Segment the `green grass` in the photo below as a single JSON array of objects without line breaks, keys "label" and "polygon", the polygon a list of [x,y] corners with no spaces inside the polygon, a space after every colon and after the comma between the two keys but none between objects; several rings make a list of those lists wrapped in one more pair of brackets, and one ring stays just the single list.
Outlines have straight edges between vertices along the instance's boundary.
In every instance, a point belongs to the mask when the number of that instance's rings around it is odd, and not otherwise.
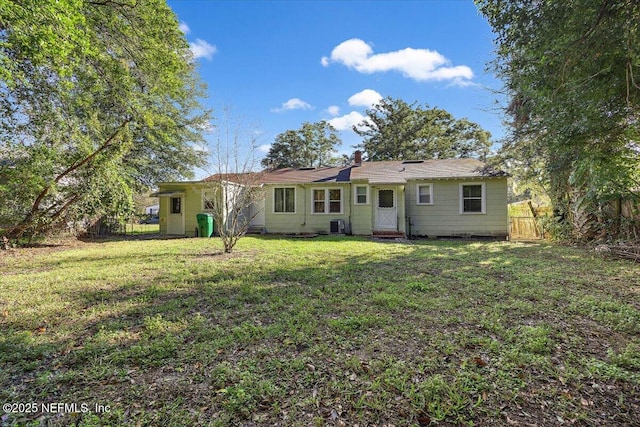
[{"label": "green grass", "polygon": [[[222,255],[220,242],[214,239],[141,240],[78,242],[65,246],[14,250],[0,253],[0,403],[86,403],[91,410],[78,413],[0,413],[0,425],[96,425],[175,426],[284,425],[288,426],[361,425],[560,425],[634,425],[640,417],[640,267],[630,262],[597,258],[579,249],[546,244],[452,241],[416,241],[410,245],[346,238],[289,239],[269,237],[243,237],[233,255]],[[95,405],[109,406],[109,411],[95,412]]]},{"label": "green grass", "polygon": [[146,224],[134,223],[128,222],[130,223],[126,223],[126,231],[125,229],[127,235],[139,235],[159,233],[159,224]]}]

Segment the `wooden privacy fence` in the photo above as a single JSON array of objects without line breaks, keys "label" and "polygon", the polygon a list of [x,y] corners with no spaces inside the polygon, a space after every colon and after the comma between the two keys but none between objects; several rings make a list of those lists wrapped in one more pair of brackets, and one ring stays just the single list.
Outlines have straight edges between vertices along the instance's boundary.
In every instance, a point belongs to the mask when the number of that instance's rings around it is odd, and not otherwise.
[{"label": "wooden privacy fence", "polygon": [[544,239],[544,230],[539,221],[539,217],[550,214],[550,209],[547,207],[534,207],[532,201],[528,200],[510,204],[508,208],[509,216],[509,231],[510,239]]},{"label": "wooden privacy fence", "polygon": [[538,222],[537,218],[530,216],[532,217],[509,217],[509,231],[511,239],[543,239],[544,235],[544,232]]}]

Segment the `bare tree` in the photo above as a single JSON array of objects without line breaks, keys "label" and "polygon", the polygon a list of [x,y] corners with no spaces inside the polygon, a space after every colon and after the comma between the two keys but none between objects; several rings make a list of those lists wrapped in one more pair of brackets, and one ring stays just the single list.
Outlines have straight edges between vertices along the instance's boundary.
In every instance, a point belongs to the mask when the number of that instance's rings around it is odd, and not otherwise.
[{"label": "bare tree", "polygon": [[253,126],[245,126],[243,120],[233,115],[229,107],[225,107],[219,123],[212,130],[214,137],[210,154],[212,159],[211,165],[214,169],[214,173],[203,181],[207,183],[204,188],[206,209],[213,215],[217,231],[223,243],[225,253],[231,253],[237,242],[250,228],[254,219],[259,215],[264,206],[265,193],[261,183],[262,173],[258,171],[259,161],[256,157],[258,133]]}]

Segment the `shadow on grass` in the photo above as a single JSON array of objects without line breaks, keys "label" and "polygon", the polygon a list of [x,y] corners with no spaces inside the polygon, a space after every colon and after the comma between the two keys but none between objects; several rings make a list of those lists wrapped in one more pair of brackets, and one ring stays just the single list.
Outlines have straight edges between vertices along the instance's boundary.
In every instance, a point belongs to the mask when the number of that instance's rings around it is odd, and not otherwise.
[{"label": "shadow on grass", "polygon": [[134,232],[127,234],[110,235],[100,236],[79,236],[78,240],[88,243],[101,243],[125,241],[156,240],[165,240],[186,239],[186,236],[173,235],[169,235],[157,233]]}]

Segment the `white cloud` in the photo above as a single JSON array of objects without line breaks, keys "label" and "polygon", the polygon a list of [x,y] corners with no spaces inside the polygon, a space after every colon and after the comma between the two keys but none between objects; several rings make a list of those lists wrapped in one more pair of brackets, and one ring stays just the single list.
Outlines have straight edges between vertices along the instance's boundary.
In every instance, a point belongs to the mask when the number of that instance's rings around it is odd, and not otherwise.
[{"label": "white cloud", "polygon": [[369,108],[378,103],[382,98],[380,94],[374,90],[370,89],[366,89],[351,96],[348,100],[349,105],[354,106],[361,106]]},{"label": "white cloud", "polygon": [[271,148],[271,144],[263,144],[257,147],[257,151],[263,153],[268,153]]},{"label": "white cloud", "polygon": [[[450,61],[440,53],[426,49],[407,48],[391,52],[374,54],[371,46],[362,40],[355,38],[341,43],[332,50],[330,58],[333,62],[340,63],[361,73],[370,74],[378,72],[395,71],[401,72],[406,77],[419,81],[436,80],[434,81],[450,80],[466,81],[473,78],[473,71],[466,65],[452,66]],[[329,65],[329,59],[324,57],[321,61],[324,66]]]},{"label": "white cloud", "polygon": [[209,145],[205,143],[204,144],[198,145],[194,147],[195,150],[203,154],[204,155],[208,155],[210,152],[211,151]]},{"label": "white cloud", "polygon": [[198,58],[203,57],[207,59],[211,60],[213,55],[218,51],[215,45],[212,45],[206,41],[201,39],[196,39],[196,41],[189,43],[191,50],[194,56],[194,58]]},{"label": "white cloud", "polygon": [[353,111],[348,114],[338,117],[332,119],[327,122],[338,130],[352,130],[352,127],[357,125],[361,122],[367,118],[360,113]]},{"label": "white cloud", "polygon": [[332,105],[327,108],[326,112],[332,116],[336,116],[340,114],[340,107],[338,106]]},{"label": "white cloud", "polygon": [[190,29],[188,25],[184,22],[182,20],[179,24],[179,28],[185,35],[190,33]]},{"label": "white cloud", "polygon": [[206,121],[198,124],[195,126],[200,130],[201,130],[206,133],[213,133],[216,128],[216,126],[212,123],[210,121]]},{"label": "white cloud", "polygon": [[477,87],[481,87],[482,85],[466,79],[457,78],[451,81],[447,86],[468,87],[471,86]]},{"label": "white cloud", "polygon": [[322,57],[320,62],[324,67],[328,67],[330,65],[330,61],[328,57],[324,56],[326,57]]},{"label": "white cloud", "polygon": [[311,105],[304,101],[298,98],[292,98],[282,104],[281,108],[275,108],[270,111],[275,112],[280,112],[292,110],[309,110],[314,108]]}]

